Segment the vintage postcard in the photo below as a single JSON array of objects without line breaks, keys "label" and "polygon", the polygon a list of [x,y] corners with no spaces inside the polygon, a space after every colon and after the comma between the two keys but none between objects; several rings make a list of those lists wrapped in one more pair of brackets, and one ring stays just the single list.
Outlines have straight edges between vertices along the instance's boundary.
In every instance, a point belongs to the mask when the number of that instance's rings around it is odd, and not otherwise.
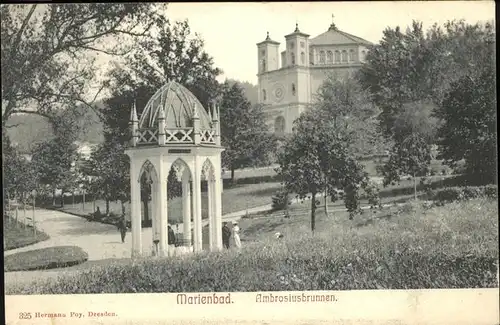
[{"label": "vintage postcard", "polygon": [[493,1],[400,2],[36,3],[1,4],[2,139],[5,324],[377,324],[499,324],[499,273],[496,102],[496,32]]}]

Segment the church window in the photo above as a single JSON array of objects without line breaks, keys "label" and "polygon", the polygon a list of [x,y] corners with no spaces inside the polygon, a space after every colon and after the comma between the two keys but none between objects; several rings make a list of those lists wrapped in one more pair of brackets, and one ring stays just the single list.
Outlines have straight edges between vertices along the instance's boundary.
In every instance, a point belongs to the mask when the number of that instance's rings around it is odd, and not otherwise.
[{"label": "church window", "polygon": [[351,62],[355,62],[356,60],[356,53],[352,48],[349,52],[349,61]]},{"label": "church window", "polygon": [[320,51],[320,63],[324,64],[325,62],[325,53],[324,51]]},{"label": "church window", "polygon": [[327,61],[329,64],[333,63],[333,55],[332,51],[328,51],[327,54]]},{"label": "church window", "polygon": [[340,61],[341,57],[340,59],[340,53],[339,51],[335,51],[335,61],[336,63],[340,63],[341,59]]},{"label": "church window", "polygon": [[290,42],[290,46],[289,44],[290,49],[293,49],[294,45],[294,42]]},{"label": "church window", "polygon": [[341,58],[343,63],[346,62],[347,62],[348,58],[347,53],[347,51],[343,50],[341,54]]},{"label": "church window", "polygon": [[366,51],[363,50],[361,53],[361,60],[364,61],[366,60]]},{"label": "church window", "polygon": [[262,71],[265,72],[266,70],[266,60],[264,60],[266,59],[262,60]]},{"label": "church window", "polygon": [[309,55],[309,61],[312,66],[314,63],[314,57],[313,52],[310,52]]},{"label": "church window", "polygon": [[283,116],[278,116],[275,120],[274,126],[275,132],[275,133],[279,134],[283,134],[285,131],[285,120]]},{"label": "church window", "polygon": [[305,63],[305,53],[303,52],[301,52],[301,64],[304,65]]},{"label": "church window", "polygon": [[267,90],[262,90],[263,100],[264,101],[266,101],[267,100],[266,91]]},{"label": "church window", "polygon": [[305,43],[303,42],[300,43],[302,49],[303,48],[305,47]]},{"label": "church window", "polygon": [[292,95],[295,96],[296,92],[296,88],[294,83],[292,83]]},{"label": "church window", "polygon": [[291,65],[295,65],[295,57],[294,53],[291,53]]},{"label": "church window", "polygon": [[266,52],[265,53],[265,49],[262,49],[261,51],[261,55],[264,56]]}]

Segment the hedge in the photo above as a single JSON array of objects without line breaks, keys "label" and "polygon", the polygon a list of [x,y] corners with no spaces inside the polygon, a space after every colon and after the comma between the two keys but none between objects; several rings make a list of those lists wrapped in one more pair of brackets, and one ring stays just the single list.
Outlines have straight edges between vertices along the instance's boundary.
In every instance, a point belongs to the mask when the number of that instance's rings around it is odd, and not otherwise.
[{"label": "hedge", "polygon": [[436,201],[440,203],[446,203],[455,201],[468,200],[476,198],[485,197],[493,199],[498,199],[498,185],[485,185],[487,186],[467,187],[452,187],[441,189],[437,191],[429,190],[427,195],[431,200]]}]

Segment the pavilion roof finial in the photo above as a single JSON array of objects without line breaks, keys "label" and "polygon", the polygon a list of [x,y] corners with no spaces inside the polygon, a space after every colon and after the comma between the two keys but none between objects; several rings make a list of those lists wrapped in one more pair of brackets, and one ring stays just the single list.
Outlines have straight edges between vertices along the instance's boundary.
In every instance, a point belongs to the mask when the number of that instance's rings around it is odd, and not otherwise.
[{"label": "pavilion roof finial", "polygon": [[130,121],[133,122],[138,122],[138,119],[136,105],[136,100],[135,98],[132,106],[132,108],[130,117]]},{"label": "pavilion roof finial", "polygon": [[193,108],[193,118],[195,119],[199,119],[198,107],[197,106],[194,102],[192,106]]},{"label": "pavilion roof finial", "polygon": [[266,41],[268,40],[272,40],[270,38],[269,31],[267,31]]}]

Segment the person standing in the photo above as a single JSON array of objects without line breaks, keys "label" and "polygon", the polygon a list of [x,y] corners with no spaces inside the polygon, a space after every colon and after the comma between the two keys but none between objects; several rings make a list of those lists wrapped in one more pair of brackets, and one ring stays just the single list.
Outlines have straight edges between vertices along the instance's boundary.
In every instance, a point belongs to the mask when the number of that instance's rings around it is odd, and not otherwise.
[{"label": "person standing", "polygon": [[170,225],[168,225],[168,246],[169,244],[168,252],[169,256],[173,256],[175,251],[176,247],[175,248],[176,238],[175,233]]},{"label": "person standing", "polygon": [[231,248],[230,247],[230,241],[231,233],[231,229],[229,229],[228,224],[227,222],[224,222],[224,225],[222,229],[222,234],[223,246],[227,249]]},{"label": "person standing", "polygon": [[240,249],[241,247],[240,233],[240,229],[238,225],[238,222],[234,221],[233,222],[233,228],[232,226],[233,237],[234,243],[236,248]]},{"label": "person standing", "polygon": [[122,217],[118,223],[117,227],[120,232],[121,236],[122,243],[124,243],[126,235],[127,229],[125,218],[125,216],[122,216]]}]

